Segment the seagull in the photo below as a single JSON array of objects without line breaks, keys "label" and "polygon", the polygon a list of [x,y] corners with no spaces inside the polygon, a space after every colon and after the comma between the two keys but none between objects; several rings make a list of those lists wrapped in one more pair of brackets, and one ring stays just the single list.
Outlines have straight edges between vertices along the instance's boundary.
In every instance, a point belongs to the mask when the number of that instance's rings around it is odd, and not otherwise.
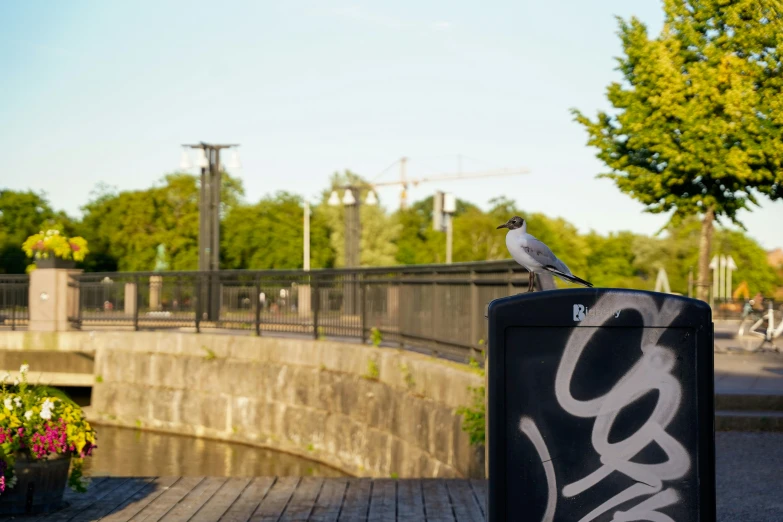
[{"label": "seagull", "polygon": [[568,267],[559,259],[553,253],[549,247],[539,240],[527,233],[527,225],[525,220],[518,216],[514,216],[505,223],[497,227],[497,229],[507,228],[506,245],[514,260],[527,269],[530,274],[528,292],[532,291],[534,287],[536,274],[544,272],[549,272],[568,282],[581,284],[587,287],[594,287],[591,283],[573,275]]}]

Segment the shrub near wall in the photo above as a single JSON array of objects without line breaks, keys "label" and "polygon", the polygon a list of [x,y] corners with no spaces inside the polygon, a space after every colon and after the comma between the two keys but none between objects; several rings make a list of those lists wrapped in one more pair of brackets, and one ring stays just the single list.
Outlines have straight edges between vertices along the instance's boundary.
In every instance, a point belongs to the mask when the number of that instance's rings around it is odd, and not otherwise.
[{"label": "shrub near wall", "polygon": [[240,336],[183,334],[164,332],[124,334],[94,332],[96,352],[93,406],[95,421],[249,443],[293,453],[328,464],[354,475],[382,477],[482,477],[484,473],[483,447],[470,446],[469,436],[461,430],[462,419],[454,410],[472,401],[468,388],[484,384],[481,376],[470,368],[408,352],[332,342]]}]

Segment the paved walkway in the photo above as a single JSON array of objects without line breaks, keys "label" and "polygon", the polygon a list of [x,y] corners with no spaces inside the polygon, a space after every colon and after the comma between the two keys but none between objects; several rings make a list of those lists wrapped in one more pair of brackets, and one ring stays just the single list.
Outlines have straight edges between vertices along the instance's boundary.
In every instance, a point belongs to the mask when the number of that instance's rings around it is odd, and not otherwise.
[{"label": "paved walkway", "polygon": [[[42,517],[16,517],[15,521],[87,521],[100,520],[122,522],[130,520],[210,521],[362,521],[421,522],[438,520],[442,522],[483,521],[486,513],[486,481],[424,479],[419,480],[271,477],[222,477],[112,478],[98,477],[84,496],[66,491],[67,509]],[[779,494],[780,470],[783,465],[783,433],[765,433],[719,432],[716,436],[717,518],[718,522],[779,522],[783,520],[783,497]]]},{"label": "paved walkway", "polygon": [[[750,344],[735,336],[737,325],[732,323],[715,324],[715,385],[716,393],[723,394],[735,394],[739,393],[773,395],[783,395],[783,354],[765,350],[753,354],[748,350],[758,346],[759,342],[754,338]],[[783,340],[777,340],[778,344],[783,348]]]}]

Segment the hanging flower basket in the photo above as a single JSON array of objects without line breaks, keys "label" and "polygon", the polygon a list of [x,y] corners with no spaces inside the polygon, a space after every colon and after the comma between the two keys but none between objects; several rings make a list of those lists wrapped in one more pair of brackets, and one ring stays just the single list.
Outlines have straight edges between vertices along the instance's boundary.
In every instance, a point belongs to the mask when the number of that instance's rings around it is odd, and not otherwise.
[{"label": "hanging flower basket", "polygon": [[62,498],[66,484],[76,491],[86,491],[87,482],[82,475],[83,458],[90,455],[95,447],[96,433],[85,419],[81,408],[60,391],[46,386],[28,385],[27,381],[28,365],[23,364],[19,372],[20,376],[9,385],[9,373],[2,377],[0,392],[0,515],[10,515],[42,513],[58,509],[62,506]]},{"label": "hanging flower basket", "polygon": [[75,262],[72,260],[66,260],[58,258],[52,257],[47,258],[41,258],[35,260],[35,264],[36,268],[41,269],[49,269],[53,268],[64,269],[71,269],[75,267]]},{"label": "hanging flower basket", "polygon": [[22,248],[27,256],[34,259],[36,268],[74,268],[75,262],[82,261],[89,252],[86,240],[80,237],[69,238],[56,229],[50,229],[31,236],[23,243]]}]

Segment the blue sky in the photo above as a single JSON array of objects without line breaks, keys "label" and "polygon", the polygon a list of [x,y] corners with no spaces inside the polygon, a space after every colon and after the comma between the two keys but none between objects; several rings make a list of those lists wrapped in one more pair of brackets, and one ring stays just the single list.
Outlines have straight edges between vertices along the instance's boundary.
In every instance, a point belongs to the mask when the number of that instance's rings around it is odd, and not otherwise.
[{"label": "blue sky", "polygon": [[[394,2],[256,1],[21,2],[0,3],[0,72],[0,159],[0,187],[45,191],[55,206],[76,215],[99,181],[123,189],[144,189],[178,167],[181,143],[204,141],[241,143],[242,177],[250,202],[281,189],[316,198],[332,172],[347,168],[373,179],[401,156],[408,156],[410,178],[456,171],[460,154],[464,171],[503,167],[528,167],[532,173],[523,176],[422,185],[412,191],[413,200],[428,196],[438,187],[486,207],[489,199],[504,193],[526,210],[564,217],[583,230],[656,232],[667,218],[643,213],[641,205],[620,193],[609,180],[594,179],[603,169],[568,110],[574,106],[590,114],[608,107],[604,94],[607,83],[618,78],[613,57],[620,53],[615,16],[637,16],[657,33],[663,18],[658,0],[444,2],[399,0]],[[764,203],[762,208],[742,216],[750,234],[768,248],[783,246],[783,203]],[[380,196],[387,208],[398,204],[398,188],[381,189]],[[392,180],[398,173],[393,168],[378,180]]]}]

